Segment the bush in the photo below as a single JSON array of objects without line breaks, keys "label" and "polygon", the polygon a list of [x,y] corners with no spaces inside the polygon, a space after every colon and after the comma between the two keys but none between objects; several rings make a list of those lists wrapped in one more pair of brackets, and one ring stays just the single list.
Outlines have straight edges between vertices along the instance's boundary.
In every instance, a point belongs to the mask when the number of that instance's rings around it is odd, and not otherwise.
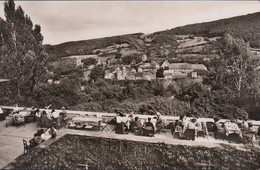
[{"label": "bush", "polygon": [[201,146],[170,145],[162,143],[151,143],[112,139],[72,135],[66,135],[46,148],[42,149],[38,148],[33,149],[29,152],[18,157],[14,163],[12,164],[15,169],[77,169],[78,164],[88,164],[88,168],[101,169],[238,169],[258,169],[260,166],[259,156],[260,158],[260,152],[258,148],[245,151],[238,150],[232,147],[224,145],[221,147],[209,148]]}]

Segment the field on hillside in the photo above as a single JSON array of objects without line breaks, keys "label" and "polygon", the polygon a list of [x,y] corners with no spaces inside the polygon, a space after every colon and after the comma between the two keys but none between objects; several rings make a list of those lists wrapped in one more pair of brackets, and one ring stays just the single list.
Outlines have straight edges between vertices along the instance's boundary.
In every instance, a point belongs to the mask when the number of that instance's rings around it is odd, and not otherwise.
[{"label": "field on hillside", "polygon": [[162,143],[155,144],[122,140],[73,135],[66,135],[44,149],[37,148],[32,151],[17,158],[13,168],[26,169],[65,169],[86,168],[79,165],[80,164],[88,164],[88,168],[109,169],[256,169],[260,167],[260,150],[255,150],[241,151],[225,145],[221,148],[208,148],[200,146],[195,147],[178,145],[170,145]]}]

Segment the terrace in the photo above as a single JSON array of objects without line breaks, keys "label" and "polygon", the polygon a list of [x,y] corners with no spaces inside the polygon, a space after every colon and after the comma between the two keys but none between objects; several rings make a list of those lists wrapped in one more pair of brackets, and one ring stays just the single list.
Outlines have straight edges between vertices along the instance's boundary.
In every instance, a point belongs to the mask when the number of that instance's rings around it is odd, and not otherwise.
[{"label": "terrace", "polygon": [[[117,134],[113,131],[115,127],[114,125],[107,125],[108,131],[98,131],[82,130],[63,128],[59,129],[57,138],[48,140],[36,147],[39,148],[46,148],[54,142],[58,140],[67,134],[84,136],[88,136],[105,138],[123,140],[129,140],[137,142],[153,143],[155,144],[162,143],[179,146],[179,145],[186,146],[194,147],[201,146],[208,148],[214,148],[216,147],[223,148],[223,144],[234,147],[240,150],[248,149],[252,145],[244,145],[241,143],[231,143],[226,140],[216,140],[211,133],[207,138],[197,137],[195,141],[182,140],[173,138],[170,130],[166,128],[166,132],[157,134],[153,137],[137,136],[131,133],[127,134]],[[34,123],[29,123],[24,126],[18,127],[11,126],[5,127],[5,121],[0,121],[0,156],[0,168],[13,168],[11,167],[4,167],[11,162],[17,157],[23,153],[23,148],[22,139],[28,140],[32,138],[34,133],[40,128]],[[103,116],[108,116],[112,117],[116,115],[113,113],[99,113],[91,112],[71,111],[67,111],[70,117],[75,117],[81,115],[88,115],[99,114]],[[166,121],[170,121],[178,119],[180,117],[166,116],[162,116]],[[149,115],[137,115],[142,119],[146,119]],[[259,139],[254,142],[255,148],[259,148],[258,143]],[[201,120],[208,121],[214,121],[211,119],[205,118],[201,118]],[[255,125],[259,125],[259,122],[255,121],[251,121]]]}]

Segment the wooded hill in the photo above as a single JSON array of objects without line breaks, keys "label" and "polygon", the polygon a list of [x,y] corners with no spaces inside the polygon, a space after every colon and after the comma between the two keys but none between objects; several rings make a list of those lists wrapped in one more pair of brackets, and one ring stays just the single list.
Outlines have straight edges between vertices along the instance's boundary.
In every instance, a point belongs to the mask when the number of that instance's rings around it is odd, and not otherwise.
[{"label": "wooded hill", "polygon": [[[154,46],[159,46],[163,43],[169,43],[173,46],[176,46],[176,39],[173,38],[174,35],[190,35],[206,37],[216,37],[221,36],[225,33],[229,33],[234,37],[243,38],[246,42],[250,42],[250,47],[260,47],[260,12],[246,15],[209,22],[193,24],[174,28],[170,30],[158,32],[152,34],[147,37],[152,38],[156,37],[159,40],[152,41]],[[134,33],[136,34],[131,34],[95,39],[79,41],[66,42],[61,44],[55,45],[45,45],[46,50],[49,55],[49,61],[54,61],[61,57],[72,55],[77,55],[92,54],[92,50],[100,48],[105,48],[108,46],[115,44],[126,43],[130,44],[132,48],[145,52],[147,47],[145,43],[142,43],[143,39],[139,38],[144,34],[140,33]]]},{"label": "wooded hill", "polygon": [[221,36],[225,33],[228,33],[235,37],[241,38],[249,42],[251,47],[260,47],[260,12],[256,13],[240,16],[209,22],[193,24],[174,28],[170,30],[158,32],[154,33],[157,34],[166,34],[170,35],[175,34],[182,35],[186,34],[190,34],[198,36],[203,36],[212,37]]},{"label": "wooded hill", "polygon": [[46,50],[49,55],[49,61],[54,61],[58,59],[59,58],[71,55],[80,55],[91,54],[93,49],[103,48],[115,44],[127,43],[137,48],[141,48],[136,41],[137,37],[138,37],[143,34],[141,33],[138,33],[134,34],[129,34],[117,36],[94,39],[78,41],[71,41],[56,45],[45,45]]}]

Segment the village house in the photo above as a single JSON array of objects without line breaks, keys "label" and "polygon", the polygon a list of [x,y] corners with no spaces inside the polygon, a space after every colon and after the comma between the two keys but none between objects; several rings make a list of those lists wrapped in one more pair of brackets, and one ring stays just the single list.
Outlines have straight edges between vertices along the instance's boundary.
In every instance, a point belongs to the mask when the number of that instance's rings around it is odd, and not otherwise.
[{"label": "village house", "polygon": [[107,70],[105,72],[105,77],[104,78],[108,80],[114,80],[115,78],[115,73],[117,72],[113,71],[115,72],[109,72],[111,71]]},{"label": "village house", "polygon": [[165,69],[163,74],[165,79],[174,78],[172,79],[178,78],[182,78],[187,77],[189,76],[193,78],[197,78],[198,77],[196,69],[197,70],[203,70],[207,71],[207,67],[203,64],[198,64],[180,63],[170,63],[166,60],[162,65],[161,67]]},{"label": "village house", "polygon": [[173,79],[186,78],[187,76],[187,74],[185,73],[177,72],[173,72],[170,70],[164,70],[163,75],[164,75],[164,79]]},{"label": "village house", "polygon": [[87,68],[90,70],[92,70],[95,66],[96,65],[91,65]]},{"label": "village house", "polygon": [[162,63],[161,68],[166,69],[168,67],[169,67],[170,64],[168,60],[166,60]]},{"label": "village house", "polygon": [[135,80],[136,79],[135,76],[136,72],[129,71],[131,72],[127,72],[125,79],[128,80]]},{"label": "village house", "polygon": [[143,72],[143,68],[140,66],[138,66],[137,71],[138,72],[142,73]]},{"label": "village house", "polygon": [[168,69],[172,71],[173,72],[179,72],[188,73],[193,71],[194,70],[206,70],[207,72],[207,67],[203,64],[197,64],[181,63],[169,63],[169,61],[167,60],[160,66],[164,69]]},{"label": "village house", "polygon": [[146,54],[142,54],[142,60],[144,63],[147,59],[147,55]]},{"label": "village house", "polygon": [[135,74],[135,80],[143,80],[142,73],[138,72]]},{"label": "village house", "polygon": [[153,69],[146,70],[142,72],[137,72],[135,68],[129,66],[129,67],[124,66],[122,67],[120,67],[120,66],[116,68],[115,71],[109,70],[107,66],[107,70],[105,72],[105,79],[110,80],[150,80],[156,79],[156,71],[157,70]]},{"label": "village house", "polygon": [[197,78],[198,76],[198,75],[196,71],[192,71],[191,74],[192,79],[193,78]]},{"label": "village house", "polygon": [[119,67],[116,69],[116,79],[119,80],[124,80],[126,76],[126,68],[124,65],[121,70]]},{"label": "village house", "polygon": [[122,43],[124,44],[115,44],[115,48],[127,48],[131,46],[127,43]]},{"label": "village house", "polygon": [[83,72],[83,80],[89,81],[87,80],[89,80],[89,76],[91,72],[91,70],[87,70]]},{"label": "village house", "polygon": [[145,71],[142,73],[142,77],[145,81],[146,80],[150,81],[156,79],[156,70],[152,70],[150,71]]}]

